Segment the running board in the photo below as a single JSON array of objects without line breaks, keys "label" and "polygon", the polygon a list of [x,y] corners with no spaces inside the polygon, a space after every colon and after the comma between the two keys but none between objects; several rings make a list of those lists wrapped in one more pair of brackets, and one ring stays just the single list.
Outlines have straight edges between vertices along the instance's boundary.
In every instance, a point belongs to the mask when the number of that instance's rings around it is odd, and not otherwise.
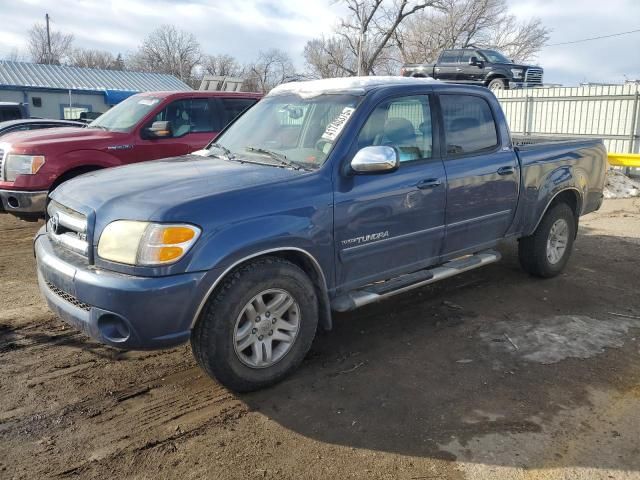
[{"label": "running board", "polygon": [[332,302],[332,309],[339,312],[350,311],[365,305],[376,302],[395,295],[436,282],[485,265],[499,261],[501,257],[499,252],[492,250],[487,250],[473,255],[462,257],[445,263],[440,266],[407,274],[382,282],[368,285],[359,290],[353,291],[335,298]]}]

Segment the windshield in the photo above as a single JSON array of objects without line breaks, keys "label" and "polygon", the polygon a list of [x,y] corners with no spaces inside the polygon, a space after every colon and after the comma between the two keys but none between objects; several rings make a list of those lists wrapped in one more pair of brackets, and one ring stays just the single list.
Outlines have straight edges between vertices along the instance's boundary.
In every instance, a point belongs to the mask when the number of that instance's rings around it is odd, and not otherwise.
[{"label": "windshield", "polygon": [[306,99],[294,94],[268,96],[251,108],[209,146],[210,151],[217,154],[223,152],[227,157],[241,161],[245,160],[253,162],[310,169],[317,169],[324,163],[339,134],[348,121],[360,100],[359,96],[343,94],[325,94]]},{"label": "windshield", "polygon": [[89,124],[88,128],[102,128],[111,131],[127,132],[137,125],[139,121],[143,118],[160,103],[161,99],[154,97],[134,95],[121,102]]},{"label": "windshield", "polygon": [[499,52],[492,50],[481,50],[480,52],[486,57],[489,62],[494,63],[514,63]]}]

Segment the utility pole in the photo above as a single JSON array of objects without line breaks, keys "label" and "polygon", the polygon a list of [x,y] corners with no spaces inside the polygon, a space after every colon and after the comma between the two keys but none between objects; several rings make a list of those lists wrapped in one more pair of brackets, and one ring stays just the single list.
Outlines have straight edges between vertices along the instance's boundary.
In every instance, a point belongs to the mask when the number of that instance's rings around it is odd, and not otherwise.
[{"label": "utility pole", "polygon": [[50,31],[49,20],[50,22],[50,17],[48,13],[45,14],[46,24],[47,37],[48,55],[48,64],[51,64],[52,58],[51,46]]},{"label": "utility pole", "polygon": [[363,56],[363,52],[364,44],[366,40],[365,33],[364,19],[366,12],[364,2],[362,8],[362,14],[359,19],[360,23],[360,29],[358,41],[357,62],[357,76],[361,76],[363,74],[362,70]]}]

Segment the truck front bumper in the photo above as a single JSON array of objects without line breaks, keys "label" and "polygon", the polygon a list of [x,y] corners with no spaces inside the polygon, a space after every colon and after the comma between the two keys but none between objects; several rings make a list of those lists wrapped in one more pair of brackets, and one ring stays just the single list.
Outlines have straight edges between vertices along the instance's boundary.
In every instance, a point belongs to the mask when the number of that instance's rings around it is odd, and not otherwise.
[{"label": "truck front bumper", "polygon": [[32,191],[4,190],[0,189],[0,209],[11,213],[44,216],[48,191]]},{"label": "truck front bumper", "polygon": [[79,257],[72,253],[58,251],[59,247],[53,245],[42,227],[34,241],[39,287],[50,309],[64,321],[98,341],[118,348],[140,350],[168,348],[189,340],[191,324],[200,301],[202,282],[205,273],[201,272],[162,277],[139,277],[120,274],[99,269],[81,262]]},{"label": "truck front bumper", "polygon": [[514,81],[510,81],[509,84],[509,89],[531,88],[537,87],[541,87],[543,85],[539,83],[530,83]]}]

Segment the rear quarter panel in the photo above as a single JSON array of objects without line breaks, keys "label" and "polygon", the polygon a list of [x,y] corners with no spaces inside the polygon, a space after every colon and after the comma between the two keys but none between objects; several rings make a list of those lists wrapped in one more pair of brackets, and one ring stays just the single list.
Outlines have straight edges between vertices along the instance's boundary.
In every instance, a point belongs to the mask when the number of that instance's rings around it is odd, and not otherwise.
[{"label": "rear quarter panel", "polygon": [[554,197],[564,190],[572,190],[578,194],[578,215],[583,215],[597,210],[602,202],[607,164],[607,153],[601,140],[586,140],[538,144],[518,148],[522,169],[522,188],[514,222],[508,235],[526,236],[532,234]]}]

